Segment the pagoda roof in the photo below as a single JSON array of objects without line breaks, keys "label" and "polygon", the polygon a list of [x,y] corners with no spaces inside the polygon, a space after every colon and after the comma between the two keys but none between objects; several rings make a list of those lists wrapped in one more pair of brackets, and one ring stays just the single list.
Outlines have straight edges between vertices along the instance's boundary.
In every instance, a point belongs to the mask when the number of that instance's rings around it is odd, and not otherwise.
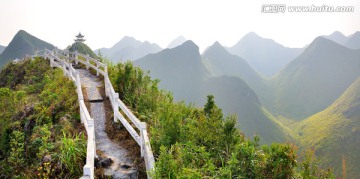
[{"label": "pagoda roof", "polygon": [[79,38],[83,38],[84,36],[80,33],[75,37]]}]

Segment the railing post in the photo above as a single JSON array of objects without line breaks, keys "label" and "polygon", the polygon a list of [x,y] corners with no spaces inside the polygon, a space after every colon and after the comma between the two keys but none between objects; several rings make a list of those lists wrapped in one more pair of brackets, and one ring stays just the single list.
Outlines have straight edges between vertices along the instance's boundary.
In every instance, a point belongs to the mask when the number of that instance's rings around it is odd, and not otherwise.
[{"label": "railing post", "polygon": [[[68,65],[69,63],[69,76],[72,77],[70,76],[76,77],[74,76],[73,75],[71,70],[72,68],[72,63],[69,62]],[[76,81],[75,80],[75,82],[76,82]]]},{"label": "railing post", "polygon": [[119,97],[119,94],[117,93],[115,93],[113,97],[114,98],[109,100],[112,100],[114,115],[114,122],[116,122],[116,115],[115,111],[118,111],[119,106],[118,105],[116,101],[116,99],[120,98]]},{"label": "railing post", "polygon": [[[81,106],[81,104],[79,108],[80,108],[80,113],[81,123],[85,123],[84,122],[85,115],[83,110]],[[79,99],[79,105],[81,100],[82,99]]]},{"label": "railing post", "polygon": [[105,90],[105,94],[107,98],[108,96],[108,81],[107,83],[108,79],[108,77],[106,74],[104,77]]},{"label": "railing post", "polygon": [[53,69],[54,58],[52,57],[50,57],[50,65]]},{"label": "railing post", "polygon": [[144,157],[145,149],[144,134],[145,131],[146,133],[146,124],[145,122],[141,122],[140,125],[141,129],[140,127],[140,139],[141,143],[140,141],[141,147],[140,145],[141,151],[141,157]]},{"label": "railing post", "polygon": [[96,67],[97,75],[98,77],[99,75],[99,63],[97,61],[96,65],[97,69]]},{"label": "railing post", "polygon": [[48,58],[47,57],[47,52],[45,47],[44,52],[44,59]]},{"label": "railing post", "polygon": [[86,68],[88,71],[90,62],[89,59],[89,55],[87,53],[86,58]]},{"label": "railing post", "polygon": [[66,66],[64,61],[63,64],[63,72],[66,77],[67,75],[66,70]]},{"label": "railing post", "polygon": [[76,65],[78,65],[78,53],[76,49],[74,56]]}]

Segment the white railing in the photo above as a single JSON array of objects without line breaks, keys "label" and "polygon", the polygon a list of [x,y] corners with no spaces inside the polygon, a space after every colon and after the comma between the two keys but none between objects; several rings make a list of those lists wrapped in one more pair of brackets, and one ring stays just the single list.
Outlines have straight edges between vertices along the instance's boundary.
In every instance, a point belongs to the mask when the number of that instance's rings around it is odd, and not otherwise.
[{"label": "white railing", "polygon": [[68,76],[69,78],[73,80],[77,88],[76,91],[77,91],[80,110],[81,121],[84,125],[87,132],[87,148],[86,163],[83,169],[83,173],[84,177],[94,178],[94,160],[96,156],[96,145],[95,138],[94,121],[91,117],[87,108],[85,104],[83,95],[82,91],[80,78],[78,72],[72,67],[71,63],[67,62],[66,63],[66,59],[62,59],[57,56],[55,51],[50,51],[46,49],[43,51],[39,51],[44,54],[40,55],[38,51],[34,56],[41,56],[50,60],[50,67],[57,67],[63,69],[64,75]]},{"label": "white railing", "polygon": [[[94,129],[94,120],[90,116],[84,102],[81,87],[80,79],[78,74],[69,61],[70,60],[74,60],[78,64],[79,62],[85,65],[87,69],[91,68],[95,70],[97,75],[101,74],[104,78],[105,90],[105,95],[109,98],[114,114],[114,121],[119,120],[124,126],[136,142],[137,142],[141,149],[141,157],[144,157],[148,178],[151,178],[150,172],[154,170],[155,164],[153,153],[151,149],[150,142],[147,131],[146,123],[139,120],[127,107],[119,98],[119,94],[115,92],[112,84],[108,76],[107,65],[96,59],[92,58],[88,55],[84,55],[77,52],[70,53],[62,51],[56,50],[54,52],[44,49],[44,57],[50,59],[50,65],[64,69],[64,74],[68,76],[73,80],[77,87],[80,109],[81,119],[85,126],[88,133],[87,159],[84,168],[84,176],[89,176],[93,179],[94,169],[94,159],[96,152]],[[122,110],[129,120],[129,121],[119,112],[119,108]],[[59,52],[62,57],[68,57],[64,60],[58,57]],[[134,125],[139,132],[134,129],[130,122]]]}]

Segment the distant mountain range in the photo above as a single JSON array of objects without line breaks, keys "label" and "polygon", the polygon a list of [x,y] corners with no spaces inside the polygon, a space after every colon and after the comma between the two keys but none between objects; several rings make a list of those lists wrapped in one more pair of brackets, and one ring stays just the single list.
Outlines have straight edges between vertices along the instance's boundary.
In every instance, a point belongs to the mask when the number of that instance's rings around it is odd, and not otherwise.
[{"label": "distant mountain range", "polygon": [[245,60],[258,72],[265,77],[272,77],[276,73],[280,71],[286,65],[292,60],[298,56],[304,49],[298,48],[291,48],[285,47],[271,39],[262,38],[255,33],[251,32],[244,36],[238,43],[231,47],[226,49],[231,53],[237,55]]},{"label": "distant mountain range", "polygon": [[[315,147],[316,153],[324,160],[324,164],[329,164],[336,167],[335,174],[341,176],[341,167],[342,153],[347,158],[347,175],[352,178],[358,178],[359,174],[356,168],[360,157],[355,151],[359,151],[360,142],[357,136],[360,134],[359,99],[360,92],[358,88],[360,81],[360,50],[350,49],[323,37],[318,37],[299,54],[296,58],[292,60],[270,79],[264,78],[251,67],[243,58],[229,53],[220,43],[216,42],[211,46],[200,56],[196,45],[190,41],[171,49],[166,49],[158,53],[146,56],[133,63],[143,69],[150,70],[151,77],[160,79],[160,87],[172,91],[176,100],[183,100],[202,106],[207,94],[214,94],[216,103],[223,109],[225,114],[235,114],[239,117],[238,122],[240,128],[248,137],[258,133],[264,143],[277,141],[281,142],[289,140],[297,142],[301,147]],[[356,39],[355,33],[352,38]]]},{"label": "distant mountain range", "polygon": [[6,46],[1,46],[0,44],[0,54],[5,50]]},{"label": "distant mountain range", "polygon": [[337,43],[342,45],[346,45],[344,44],[348,41],[348,37],[345,36],[345,35],[338,31],[333,32],[332,34],[328,35],[324,35],[321,37],[324,37]]},{"label": "distant mountain range", "polygon": [[46,48],[50,50],[54,49],[55,47],[51,44],[37,38],[23,30],[20,30],[14,37],[12,40],[0,56],[0,67],[7,63],[9,61],[13,60],[17,58],[20,59],[25,58],[26,54],[31,55],[33,54],[36,48],[41,50],[42,49]]},{"label": "distant mountain range", "polygon": [[[272,141],[283,142],[289,139],[284,130],[262,106],[255,92],[241,78],[226,76],[226,69],[229,68],[227,61],[232,61],[239,65],[234,67],[240,67],[238,74],[235,69],[231,76],[243,76],[250,82],[252,78],[261,81],[261,77],[244,61],[239,57],[230,54],[217,42],[205,52],[203,56],[200,55],[198,46],[191,41],[187,41],[181,45],[171,49],[166,49],[158,53],[148,55],[138,60],[134,61],[135,65],[150,71],[150,77],[160,79],[159,87],[173,92],[175,99],[179,101],[184,100],[188,103],[194,103],[200,106],[205,103],[207,94],[214,94],[216,101],[226,114],[237,114],[239,118],[238,123],[240,127],[249,137],[259,133],[263,143],[269,143]],[[216,66],[222,62],[218,55],[225,55],[224,60],[224,65]],[[262,126],[267,126],[266,130]]]},{"label": "distant mountain range", "polygon": [[152,44],[147,41],[143,42],[139,41],[132,37],[130,37],[126,36],[122,39],[112,47],[110,48],[104,48],[98,49],[94,51],[97,55],[99,52],[105,57],[116,63],[118,62],[122,62],[130,60],[132,61],[141,58],[147,54],[156,53],[162,50],[162,48],[156,44]]},{"label": "distant mountain range", "polygon": [[322,36],[329,39],[337,43],[349,48],[354,49],[360,49],[360,32],[358,31],[351,35],[350,35],[347,37],[340,32],[339,31],[335,31],[335,32],[329,35]]}]

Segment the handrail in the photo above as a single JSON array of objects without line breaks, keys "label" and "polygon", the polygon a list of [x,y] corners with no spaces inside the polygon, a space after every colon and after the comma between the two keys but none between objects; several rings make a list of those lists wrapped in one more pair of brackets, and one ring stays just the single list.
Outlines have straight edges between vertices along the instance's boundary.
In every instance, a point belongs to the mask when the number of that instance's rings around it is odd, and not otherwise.
[{"label": "handrail", "polygon": [[87,132],[87,148],[86,163],[83,169],[83,175],[93,179],[94,177],[94,160],[96,156],[96,145],[95,138],[94,121],[91,117],[87,108],[85,104],[83,95],[81,87],[81,83],[80,78],[78,72],[73,68],[71,64],[60,58],[59,58],[54,54],[55,52],[45,49],[41,56],[37,51],[34,56],[40,56],[50,60],[50,66],[59,68],[63,69],[64,75],[68,76],[72,79],[76,86],[76,91],[78,95],[79,106],[80,110],[80,115],[81,121],[84,125]]},{"label": "handrail", "polygon": [[[95,70],[98,76],[100,74],[104,76],[105,92],[106,96],[109,98],[114,114],[114,121],[120,121],[125,127],[132,137],[137,142],[141,149],[141,157],[144,157],[148,178],[151,178],[150,172],[154,170],[155,164],[155,160],[152,152],[145,122],[141,122],[127,107],[119,98],[119,94],[115,92],[114,88],[109,78],[107,70],[107,65],[93,58],[88,55],[84,55],[76,51],[74,52],[70,52],[58,50],[50,51],[45,48],[43,57],[50,59],[50,65],[63,69],[65,75],[69,76],[74,82],[77,87],[78,98],[79,100],[81,120],[84,124],[88,134],[87,157],[86,164],[84,167],[84,176],[94,177],[94,160],[96,153],[94,126],[94,121],[91,117],[85,105],[81,88],[81,84],[79,76],[77,72],[67,60],[75,60],[76,63],[80,62],[85,65],[87,69],[91,68]],[[139,130],[139,134],[123,116],[119,111],[119,107],[121,109],[135,127]],[[63,57],[67,57],[66,61],[57,56],[57,51],[59,51]],[[39,51],[34,54],[38,55]],[[81,57],[86,60],[78,58]],[[96,66],[92,64],[93,62]]]}]

